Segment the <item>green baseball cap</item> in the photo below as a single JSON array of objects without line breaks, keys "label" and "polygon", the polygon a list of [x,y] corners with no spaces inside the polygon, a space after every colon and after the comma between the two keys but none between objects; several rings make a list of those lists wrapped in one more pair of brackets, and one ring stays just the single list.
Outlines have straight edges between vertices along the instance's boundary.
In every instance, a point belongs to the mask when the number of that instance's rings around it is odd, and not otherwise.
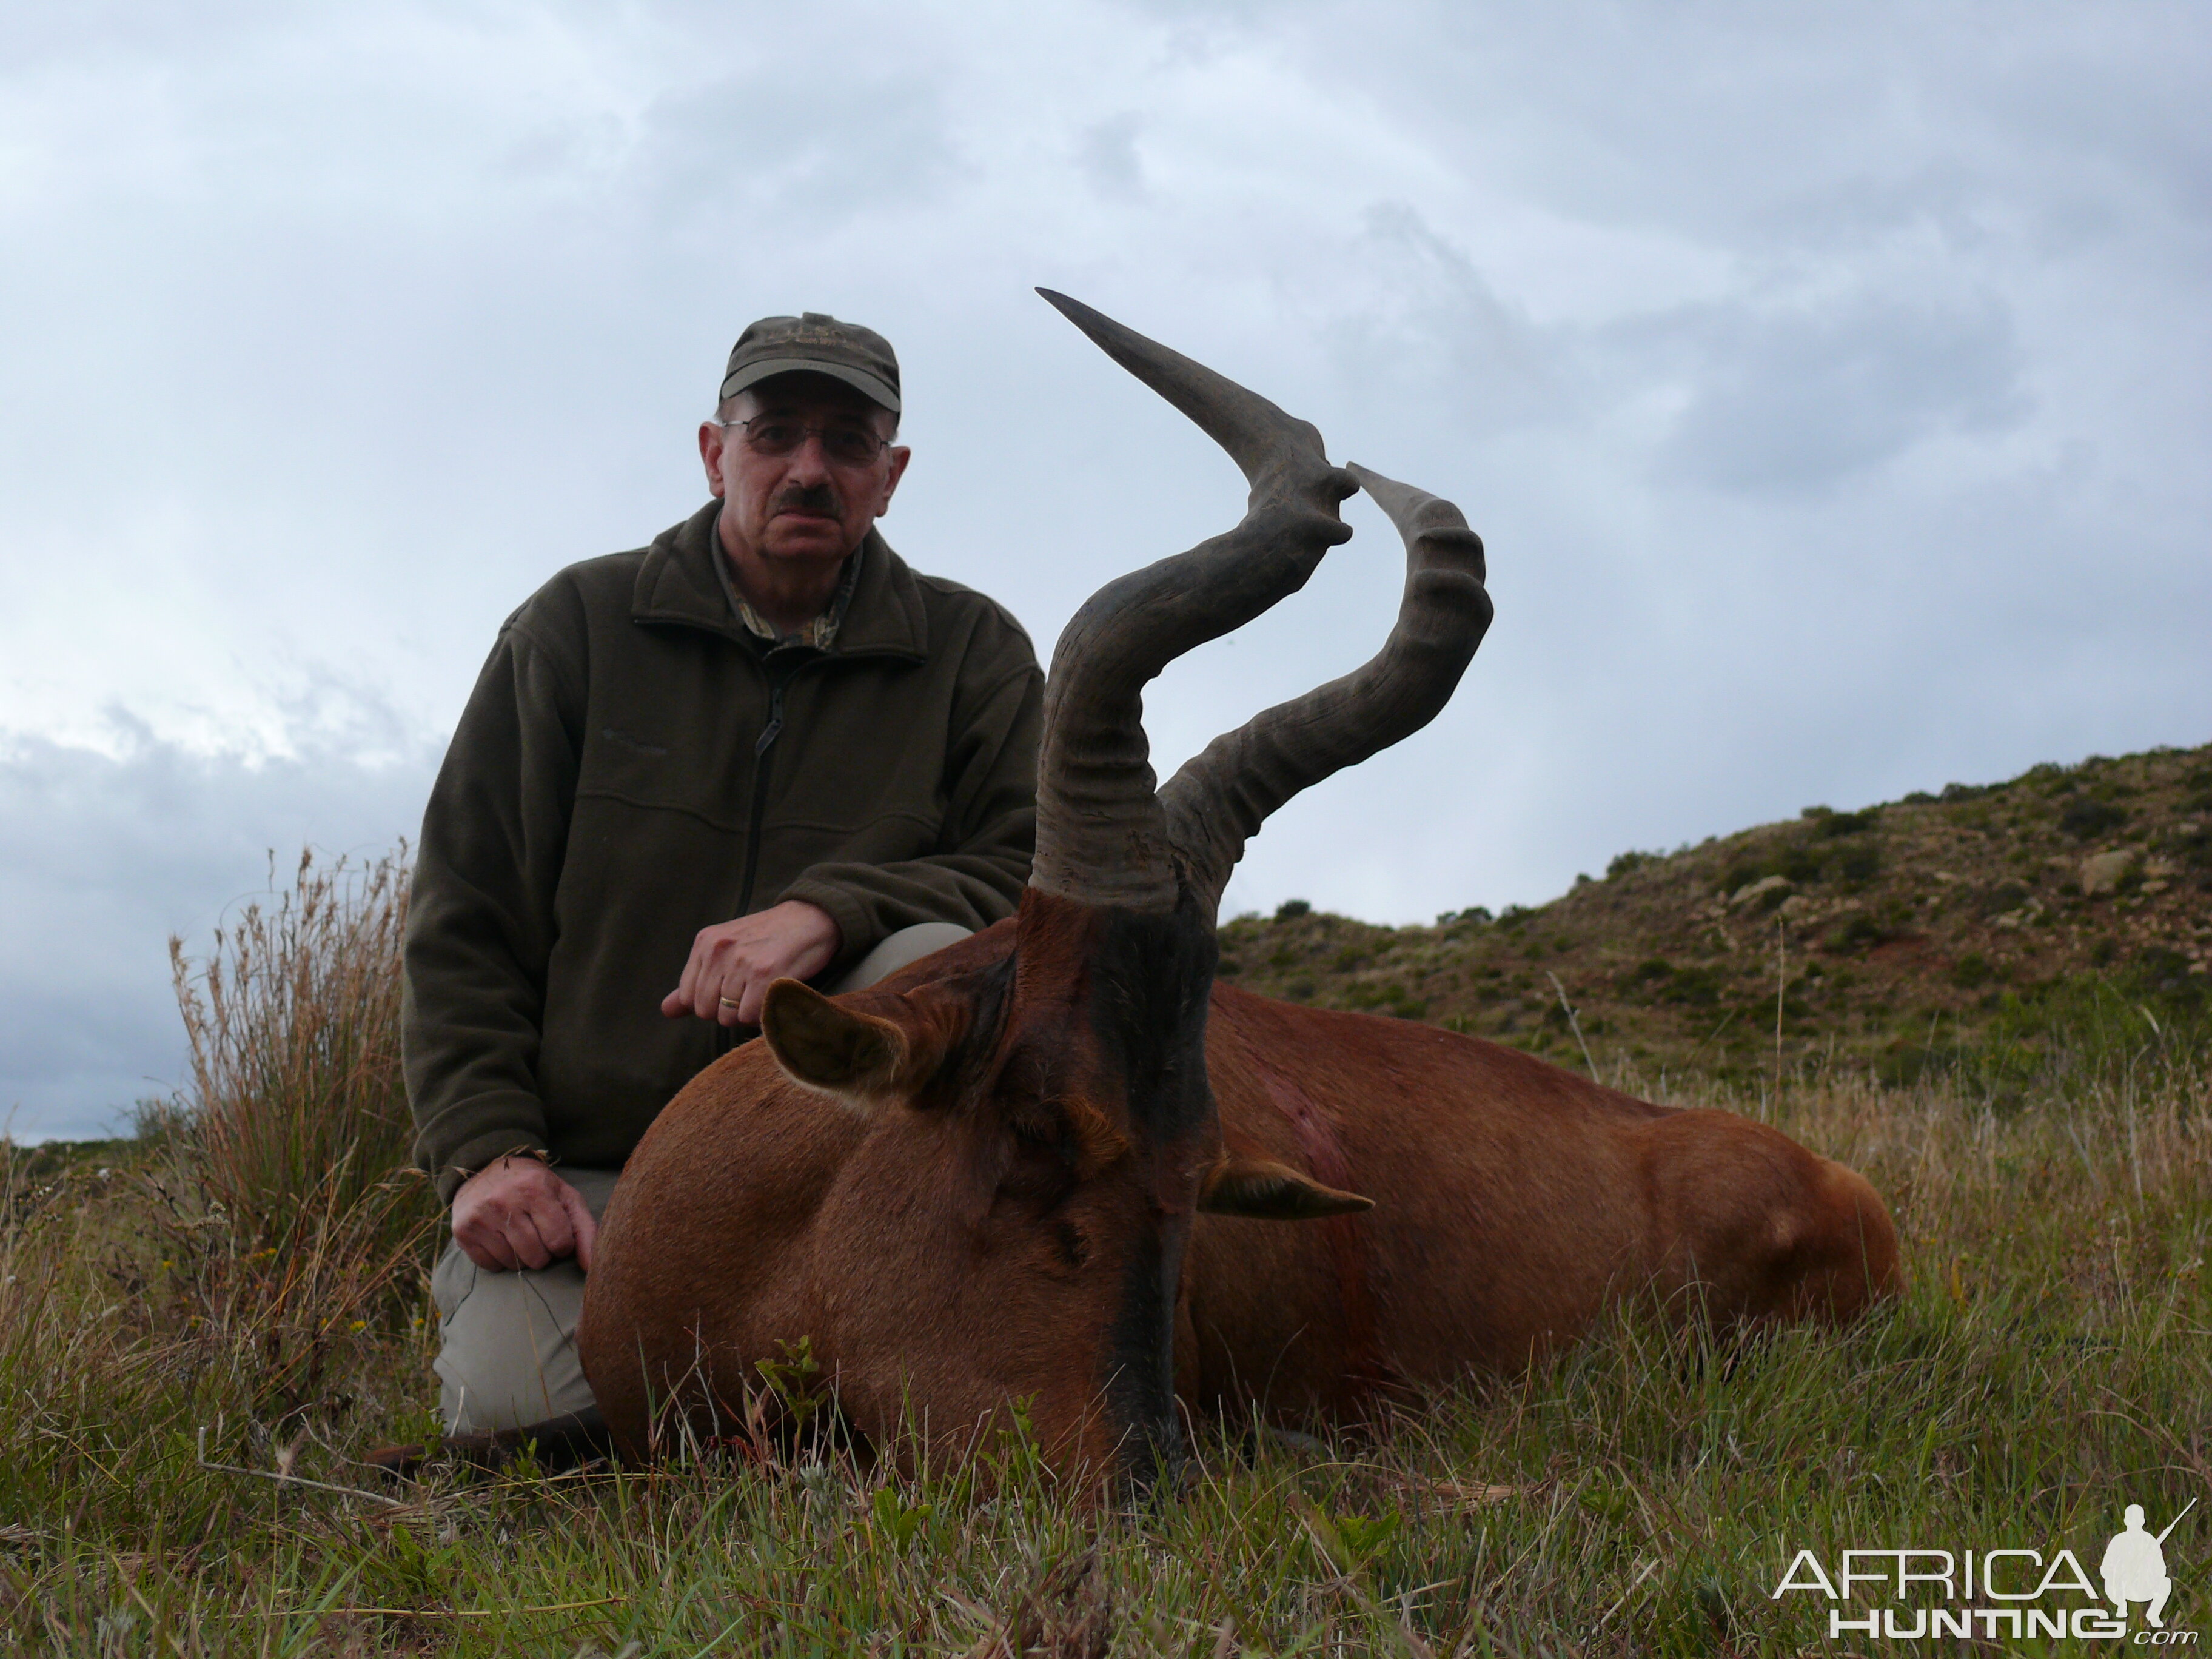
[{"label": "green baseball cap", "polygon": [[730,355],[718,398],[726,399],[772,376],[797,372],[823,374],[850,386],[894,415],[901,411],[899,369],[889,341],[872,331],[824,313],[806,313],[799,316],[770,316],[754,322],[742,332]]}]

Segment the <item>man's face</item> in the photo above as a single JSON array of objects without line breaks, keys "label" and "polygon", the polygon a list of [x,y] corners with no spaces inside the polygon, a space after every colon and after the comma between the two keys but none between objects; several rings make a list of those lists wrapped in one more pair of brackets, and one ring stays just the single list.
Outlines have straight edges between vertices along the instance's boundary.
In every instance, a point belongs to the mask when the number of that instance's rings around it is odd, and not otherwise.
[{"label": "man's face", "polygon": [[[718,524],[725,548],[743,563],[749,556],[766,561],[841,562],[857,548],[877,518],[885,512],[910,455],[905,447],[882,444],[866,462],[838,457],[852,445],[833,434],[859,433],[886,440],[894,428],[892,416],[855,390],[826,375],[796,374],[775,377],[735,396],[726,416],[750,426],[702,424],[700,449],[712,492],[725,502]],[[757,437],[786,435],[794,428],[815,428],[784,453],[768,453]]]}]

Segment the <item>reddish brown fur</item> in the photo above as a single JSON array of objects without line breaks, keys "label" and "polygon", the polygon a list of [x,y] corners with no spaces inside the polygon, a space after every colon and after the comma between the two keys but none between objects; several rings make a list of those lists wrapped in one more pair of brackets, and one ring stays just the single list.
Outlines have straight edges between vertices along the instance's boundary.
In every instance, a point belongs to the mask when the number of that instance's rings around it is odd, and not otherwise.
[{"label": "reddish brown fur", "polygon": [[1357,1406],[1361,1391],[1343,1360],[1349,1340],[1328,1227],[1359,1234],[1382,1357],[1391,1375],[1413,1384],[1441,1382],[1471,1368],[1508,1369],[1577,1334],[1622,1291],[1650,1286],[1673,1303],[1692,1296],[1716,1322],[1853,1316],[1897,1284],[1896,1239],[1885,1207],[1863,1178],[1763,1126],[1725,1113],[1657,1108],[1502,1046],[1398,1019],[1300,1008],[1222,987],[1214,993],[1209,1060],[1229,1148],[1298,1163],[1297,1140],[1267,1097],[1266,1075],[1285,1072],[1328,1116],[1342,1144],[1352,1188],[1377,1198],[1375,1211],[1308,1227],[1209,1216],[1196,1231],[1185,1279],[1190,1341],[1178,1357],[1180,1389],[1193,1400],[1221,1404],[1261,1392],[1274,1407],[1341,1412]]},{"label": "reddish brown fur", "polygon": [[[1613,1298],[1647,1288],[1718,1323],[1852,1316],[1899,1283],[1896,1238],[1884,1206],[1863,1179],[1762,1126],[1723,1113],[1656,1108],[1500,1046],[1405,1021],[1306,1009],[1214,987],[1205,1051],[1219,1121],[1198,1139],[1148,1147],[1133,1135],[1094,1038],[1084,908],[1032,893],[1024,903],[1017,979],[1005,982],[1017,926],[1006,922],[840,1005],[891,1021],[952,1061],[914,1100],[862,1110],[787,1078],[763,1042],[747,1044],[698,1076],[663,1113],[634,1156],[604,1222],[580,1336],[590,1379],[620,1445],[647,1449],[655,1398],[673,1391],[731,1423],[766,1361],[808,1337],[849,1423],[872,1438],[892,1433],[907,1407],[926,1415],[930,1438],[952,1448],[1022,1396],[1056,1464],[1106,1471],[1128,1432],[1101,1397],[1128,1240],[1158,1235],[1182,1255],[1172,1345],[1176,1394],[1199,1410],[1258,1401],[1277,1416],[1356,1411],[1378,1382],[1423,1386],[1516,1365],[1583,1329]],[[1294,1222],[1190,1215],[1202,1177],[1224,1155],[1265,1158],[1377,1200],[1370,1212]],[[1061,1115],[1066,1150],[1048,1158],[1018,1121],[1042,1099]],[[1310,1117],[1302,1136],[1283,1101]]]}]

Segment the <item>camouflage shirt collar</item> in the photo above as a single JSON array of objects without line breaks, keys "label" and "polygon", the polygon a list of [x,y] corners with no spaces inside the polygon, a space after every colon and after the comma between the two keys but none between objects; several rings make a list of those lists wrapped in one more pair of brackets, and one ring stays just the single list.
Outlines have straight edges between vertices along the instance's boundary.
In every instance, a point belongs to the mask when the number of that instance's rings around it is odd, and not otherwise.
[{"label": "camouflage shirt collar", "polygon": [[736,586],[727,556],[717,547],[713,562],[733,613],[750,634],[771,646],[797,644],[826,652],[830,649],[844,617],[857,583],[860,568],[866,550],[865,543],[846,559],[839,582],[830,605],[812,620],[787,634],[781,632],[750,605]]}]

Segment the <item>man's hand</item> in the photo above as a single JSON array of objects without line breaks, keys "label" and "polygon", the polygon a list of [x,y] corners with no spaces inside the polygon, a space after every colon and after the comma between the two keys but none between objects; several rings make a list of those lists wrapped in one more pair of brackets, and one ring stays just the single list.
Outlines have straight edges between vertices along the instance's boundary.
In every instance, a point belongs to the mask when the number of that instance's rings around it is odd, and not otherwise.
[{"label": "man's hand", "polygon": [[463,1251],[477,1267],[492,1271],[544,1268],[555,1260],[573,1255],[588,1273],[597,1226],[581,1195],[544,1164],[526,1156],[506,1156],[471,1175],[457,1191],[453,1206],[452,1231]]},{"label": "man's hand", "polygon": [[767,988],[778,977],[809,978],[835,958],[842,942],[837,924],[819,907],[800,901],[787,901],[764,911],[702,930],[696,935],[678,988],[664,999],[660,1012],[672,1018],[690,1014],[726,1025],[757,1024]]}]

